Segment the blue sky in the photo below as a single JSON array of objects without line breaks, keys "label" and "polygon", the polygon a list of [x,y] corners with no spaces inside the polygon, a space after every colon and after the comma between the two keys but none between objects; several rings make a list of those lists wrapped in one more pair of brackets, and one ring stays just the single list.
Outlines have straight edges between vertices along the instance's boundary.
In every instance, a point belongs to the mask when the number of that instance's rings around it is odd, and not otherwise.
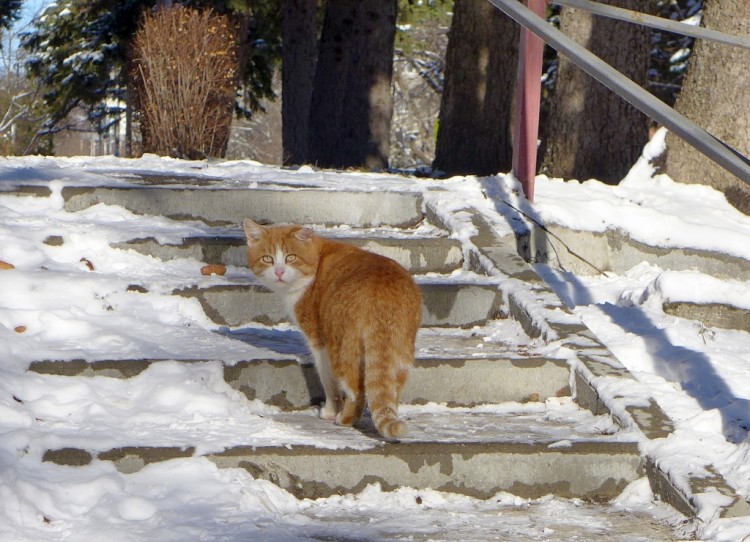
[{"label": "blue sky", "polygon": [[17,23],[21,28],[27,24],[39,11],[42,7],[50,3],[52,0],[25,0],[22,11],[21,20]]}]

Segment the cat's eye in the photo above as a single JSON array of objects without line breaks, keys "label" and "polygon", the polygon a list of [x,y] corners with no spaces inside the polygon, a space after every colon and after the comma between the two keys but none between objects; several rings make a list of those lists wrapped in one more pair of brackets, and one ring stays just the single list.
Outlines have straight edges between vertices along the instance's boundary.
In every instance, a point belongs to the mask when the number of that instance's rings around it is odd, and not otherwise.
[{"label": "cat's eye", "polygon": [[261,259],[264,263],[271,264],[275,263],[274,262],[274,260],[272,256],[268,255],[264,255]]},{"label": "cat's eye", "polygon": [[286,256],[285,261],[286,263],[290,263],[295,261],[297,259],[296,255],[292,254],[290,254]]}]

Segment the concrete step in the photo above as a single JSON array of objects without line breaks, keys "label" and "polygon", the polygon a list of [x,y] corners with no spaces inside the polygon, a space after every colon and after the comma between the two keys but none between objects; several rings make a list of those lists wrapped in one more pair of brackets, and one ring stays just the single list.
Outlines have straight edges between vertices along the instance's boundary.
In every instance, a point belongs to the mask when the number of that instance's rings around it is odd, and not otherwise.
[{"label": "concrete step", "polygon": [[[148,446],[127,446],[143,441],[135,436],[121,447],[106,450],[75,448],[82,440],[80,428],[73,425],[67,436],[50,435],[59,449],[49,450],[44,459],[62,464],[86,464],[96,458],[114,462],[122,471],[133,471],[150,462],[203,454],[221,466],[247,468],[254,476],[265,477],[301,496],[315,496],[355,490],[370,482],[379,482],[386,488],[406,486],[435,488],[488,497],[501,490],[529,497],[553,494],[597,500],[611,498],[628,482],[647,473],[657,494],[687,514],[696,515],[703,488],[715,488],[741,505],[748,506],[719,476],[707,480],[688,479],[688,492],[677,487],[646,453],[641,461],[636,445],[624,435],[605,436],[594,430],[585,435],[546,434],[524,416],[481,415],[450,412],[440,416],[428,411],[426,424],[409,418],[413,436],[397,444],[375,440],[370,429],[355,431],[322,422],[304,410],[292,410],[273,416],[298,430],[282,447],[279,443],[237,442],[231,424],[221,424],[231,442],[215,453],[202,452],[181,433]],[[388,226],[410,228],[428,218],[429,223],[441,225],[439,213],[424,204],[419,195],[400,193],[329,192],[315,189],[273,190],[229,190],[210,186],[173,189],[157,183],[152,186],[123,188],[63,188],[66,210],[75,211],[100,202],[121,205],[137,213],[200,220],[207,224],[237,227],[246,215],[261,221],[366,227]],[[549,239],[499,238],[478,212],[467,209],[478,232],[466,254],[477,269],[495,267],[515,280],[530,283],[532,289],[509,288],[506,311],[520,319],[530,335],[575,349],[581,363],[575,374],[577,400],[600,413],[615,405],[614,417],[652,440],[670,436],[673,425],[652,400],[633,406],[610,393],[612,386],[599,386],[599,382],[632,378],[597,340],[563,314],[562,320],[545,320],[556,308],[548,300],[555,297],[515,252],[540,260],[558,245]],[[474,359],[475,349],[440,359],[422,356],[417,363],[412,383],[421,382],[421,392],[411,392],[409,404],[424,402],[426,389],[437,398],[443,386],[455,386],[444,395],[453,397],[445,403],[460,405],[509,400],[523,401],[568,392],[569,370],[555,361],[486,356]],[[252,360],[225,367],[225,377],[234,386],[269,403],[295,408],[316,395],[310,368],[296,360]],[[65,367],[84,375],[93,374],[126,376],[139,373],[156,360],[127,361],[65,362]],[[241,325],[249,319],[241,310],[233,313],[220,291],[194,289],[185,295],[195,295],[222,325]],[[459,287],[444,284],[424,285],[443,289],[443,304],[425,299],[426,325],[452,325],[450,317],[461,295]],[[467,287],[493,317],[500,311],[498,287],[472,284]],[[568,259],[575,263],[584,256],[603,269],[616,267],[613,254],[602,262],[570,242]],[[266,298],[267,292],[247,292],[233,304],[247,306]],[[626,246],[620,259],[626,263],[653,248],[633,250]],[[342,439],[343,431],[352,444],[322,450],[333,436]],[[486,316],[459,318],[467,326],[486,321]],[[283,320],[283,316],[269,317],[262,308],[256,312],[269,323]],[[530,431],[503,433],[517,423]],[[674,251],[666,248],[658,256],[671,259]],[[31,370],[58,371],[41,364]],[[481,295],[480,289],[491,290],[495,295]],[[199,248],[204,257],[214,249]],[[471,300],[460,304],[473,310]],[[607,249],[618,249],[610,240]],[[297,439],[304,432],[307,442]],[[572,422],[561,421],[569,429]],[[204,422],[196,430],[205,431]]]},{"label": "concrete step", "polygon": [[[570,396],[570,369],[564,361],[532,356],[523,356],[508,352],[506,356],[495,356],[484,358],[438,358],[420,357],[416,359],[410,378],[401,397],[402,404],[422,405],[429,403],[445,404],[452,407],[470,407],[508,402],[540,402],[552,397]],[[287,410],[301,410],[323,403],[324,394],[314,365],[292,358],[276,360],[259,359],[224,365],[224,380],[252,400],[257,399],[268,405]],[[33,373],[66,376],[105,376],[119,378],[131,378],[141,373],[151,365],[166,360],[104,360],[94,361],[75,360],[71,361],[36,361],[28,368]],[[181,360],[186,363],[198,363],[206,360]]]},{"label": "concrete step", "polygon": [[[43,460],[63,465],[84,465],[96,460],[111,461],[123,472],[135,472],[147,464],[179,457],[204,456],[221,467],[247,469],[254,477],[270,480],[299,497],[313,498],[360,491],[376,481],[385,491],[401,487],[428,488],[488,499],[502,490],[530,499],[549,495],[607,502],[644,474],[638,445],[619,431],[609,416],[598,417],[573,405],[575,413],[541,409],[558,398],[571,404],[571,372],[566,362],[529,355],[488,341],[485,328],[472,337],[466,333],[433,333],[434,327],[465,328],[484,325],[504,315],[505,303],[497,281],[486,277],[463,278],[419,277],[424,298],[423,325],[418,342],[418,358],[402,400],[401,414],[409,425],[409,435],[399,442],[383,442],[367,417],[355,428],[339,427],[317,418],[310,406],[323,399],[315,369],[305,361],[299,336],[284,335],[275,345],[258,328],[288,321],[277,297],[260,285],[228,282],[218,286],[180,288],[172,293],[199,300],[206,314],[218,325],[230,327],[223,333],[277,353],[290,351],[288,359],[253,359],[224,365],[224,381],[259,404],[261,424],[268,423],[269,431],[234,432],[231,419],[213,428],[203,422],[190,428],[172,424],[146,444],[130,428],[106,445],[95,439],[85,440],[61,420],[56,449],[47,450]],[[277,190],[227,190],[209,186],[182,188],[156,186],[63,188],[66,210],[74,212],[99,203],[120,205],[136,213],[202,221],[211,226],[238,226],[245,217],[273,223],[287,222],[328,226],[412,228],[424,221],[425,209],[420,194],[328,191],[311,189]],[[464,266],[462,246],[457,242],[432,238],[391,239],[370,237],[351,241],[395,259],[415,273],[448,274]],[[185,257],[245,267],[244,238],[238,236],[194,237],[163,245],[148,237],[117,245],[164,259]],[[36,362],[29,369],[35,373],[132,377],[160,360]],[[521,405],[522,413],[506,407],[510,404]]]},{"label": "concrete step", "polygon": [[[502,296],[497,285],[438,281],[436,282],[422,282],[420,286],[423,296],[423,305],[422,326],[467,327],[484,324],[489,320],[501,316]],[[195,286],[174,290],[173,294],[196,299],[200,302],[207,316],[216,324],[234,327],[242,326],[252,322],[271,326],[288,321],[287,315],[277,296],[263,286],[251,284],[243,285],[228,284],[204,288]]]},{"label": "concrete step", "polygon": [[574,230],[554,224],[547,224],[542,228],[532,224],[532,231],[516,235],[518,239],[511,239],[519,249],[519,254],[527,261],[546,264],[573,273],[583,275],[595,275],[607,270],[621,275],[644,261],[664,269],[697,271],[720,278],[745,281],[750,280],[750,261],[741,257],[717,251],[689,248],[651,246],[631,238],[624,232],[618,229],[608,229],[604,232]]},{"label": "concrete step", "polygon": [[601,502],[615,498],[629,483],[639,479],[640,458],[636,444],[610,443],[579,443],[560,448],[551,447],[552,442],[499,444],[477,443],[410,443],[388,444],[384,449],[364,450],[325,450],[309,447],[278,447],[268,448],[238,447],[207,457],[222,468],[245,467],[254,477],[270,480],[299,498],[317,498],[340,494],[355,493],[377,481],[384,490],[408,487],[458,493],[485,499],[504,491],[525,498],[538,498],[551,494],[561,497]]},{"label": "concrete step", "polygon": [[[415,274],[434,273],[447,274],[462,268],[464,260],[461,244],[454,239],[431,237],[415,237],[403,238],[381,237],[352,237],[341,240],[375,253],[390,257]],[[178,258],[192,258],[211,264],[219,264],[246,267],[246,241],[244,237],[215,236],[217,237],[190,237],[174,243],[160,243],[154,238],[142,238],[116,244],[115,248],[135,250],[140,253],[166,260]]]},{"label": "concrete step", "polygon": [[[491,359],[417,359],[401,398],[401,403],[417,405],[431,403],[445,404],[454,407],[469,407],[513,401],[543,401],[548,398],[570,395],[569,379],[570,371],[564,362],[539,358],[517,360]],[[285,409],[306,409],[312,404],[323,404],[324,394],[315,369],[312,365],[302,365],[295,361],[286,362],[255,360],[241,363],[225,368],[225,379],[233,387],[244,393],[250,399],[257,399],[266,404]]]},{"label": "concrete step", "polygon": [[275,444],[260,441],[231,445],[217,451],[202,453],[193,446],[128,446],[100,450],[84,449],[71,446],[47,450],[43,460],[63,465],[85,465],[94,460],[112,461],[121,472],[135,472],[148,464],[180,457],[204,456],[222,468],[245,468],[256,478],[269,480],[300,498],[314,498],[358,492],[376,481],[385,490],[408,487],[458,493],[486,499],[503,490],[525,498],[538,498],[550,494],[599,502],[613,499],[631,482],[643,476],[641,460],[637,445],[616,434],[603,434],[590,412],[582,423],[581,413],[563,414],[558,418],[531,412],[485,412],[472,410],[428,409],[402,412],[410,428],[410,434],[399,442],[385,442],[377,437],[368,418],[355,428],[340,427],[317,418],[312,411],[271,416],[268,423],[282,424],[317,444],[294,442]]},{"label": "concrete step", "polygon": [[65,210],[75,212],[100,203],[122,206],[138,214],[156,215],[181,220],[200,220],[212,225],[239,225],[246,216],[260,222],[335,225],[345,224],[354,227],[374,227],[384,225],[399,227],[412,227],[423,220],[423,202],[420,194],[405,192],[369,192],[335,191],[296,188],[292,190],[246,189],[220,189],[209,187],[151,186],[96,187],[64,187],[61,192],[65,202]]},{"label": "concrete step", "polygon": [[[402,396],[402,404],[424,404],[428,402],[462,407],[509,402],[542,402],[550,398],[571,396],[571,370],[564,360],[543,357],[514,343],[500,340],[485,341],[488,330],[462,330],[438,328],[422,328],[417,335],[414,369]],[[257,399],[268,405],[291,410],[305,409],[322,401],[323,393],[304,337],[298,330],[285,326],[279,328],[251,327],[219,331],[215,336],[231,338],[251,346],[256,356],[224,363],[224,380],[252,400]],[[123,379],[135,377],[156,363],[176,360],[144,359],[105,359],[101,360],[41,360],[31,363],[29,370],[33,373],[75,377],[103,376]],[[517,337],[521,331],[516,323],[506,320],[492,323],[491,332],[501,337]],[[177,360],[187,364],[207,362],[211,360],[190,358]]]},{"label": "concrete step", "polygon": [[682,318],[700,321],[707,328],[722,328],[750,332],[750,310],[733,306],[728,304],[712,303],[700,303],[680,301],[673,301],[662,304],[665,313]]}]

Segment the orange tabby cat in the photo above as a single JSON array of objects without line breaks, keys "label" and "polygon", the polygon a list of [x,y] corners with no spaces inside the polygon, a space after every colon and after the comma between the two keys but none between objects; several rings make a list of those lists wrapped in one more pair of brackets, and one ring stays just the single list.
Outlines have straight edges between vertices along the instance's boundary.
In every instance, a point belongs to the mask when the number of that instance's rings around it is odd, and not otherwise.
[{"label": "orange tabby cat", "polygon": [[308,340],[327,399],[320,415],[341,425],[351,426],[360,418],[366,402],[379,433],[385,438],[398,438],[406,433],[406,424],[397,417],[399,397],[413,363],[415,339],[421,316],[421,293],[409,273],[394,261],[347,244],[318,237],[309,229],[298,225],[265,227],[245,218],[244,227],[248,244],[248,265],[260,282],[282,297],[291,318],[301,329]]}]

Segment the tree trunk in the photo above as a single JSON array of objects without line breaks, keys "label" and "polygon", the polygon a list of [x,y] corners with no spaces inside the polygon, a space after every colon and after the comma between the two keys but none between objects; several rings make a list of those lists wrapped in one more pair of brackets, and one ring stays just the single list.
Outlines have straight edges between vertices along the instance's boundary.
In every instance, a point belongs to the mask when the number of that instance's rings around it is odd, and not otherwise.
[{"label": "tree trunk", "polygon": [[282,57],[282,140],[283,144],[282,161],[283,165],[301,164],[305,162],[307,157],[308,127],[317,53],[316,16],[316,0],[285,0],[282,25]]},{"label": "tree trunk", "polygon": [[[674,108],[719,139],[746,156],[750,155],[750,74],[747,69],[750,64],[750,50],[704,40],[697,40],[690,62],[683,88]],[[708,184],[724,192],[729,202],[746,214],[750,214],[750,186],[719,166],[673,134],[667,136],[667,173],[676,181],[691,183]],[[746,0],[706,0],[704,8],[703,25],[711,29],[742,36],[750,35],[750,3]]]},{"label": "tree trunk", "polygon": [[391,87],[397,4],[396,0],[327,0],[311,107],[309,134],[309,161],[323,167],[339,168],[358,167],[374,170],[387,168],[390,142],[390,130],[392,111],[392,96]]},{"label": "tree trunk", "polygon": [[[583,180],[595,178],[608,183],[616,184],[626,175],[639,156],[648,138],[648,118],[632,106],[581,70],[562,54],[559,58],[558,77],[550,111],[543,151],[544,155],[542,170],[550,176]],[[595,16],[582,11],[563,8],[560,17],[560,27],[563,32],[642,87],[646,84],[650,50],[650,30],[643,26]],[[650,0],[618,0],[605,3],[636,11],[649,12]]]},{"label": "tree trunk", "polygon": [[446,56],[446,68],[440,112],[436,151],[433,168],[449,175],[469,174],[488,175],[510,170],[512,166],[511,114],[517,69],[519,26],[485,0],[456,0]]}]

